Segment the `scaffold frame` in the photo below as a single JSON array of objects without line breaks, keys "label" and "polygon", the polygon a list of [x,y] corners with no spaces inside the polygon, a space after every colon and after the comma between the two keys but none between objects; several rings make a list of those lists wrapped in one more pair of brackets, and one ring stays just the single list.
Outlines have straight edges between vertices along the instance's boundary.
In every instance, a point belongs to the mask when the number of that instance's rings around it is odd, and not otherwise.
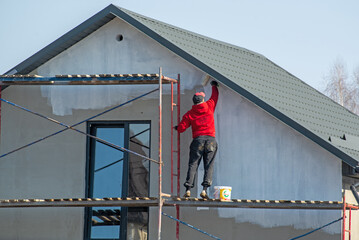
[{"label": "scaffold frame", "polygon": [[[179,78],[178,80],[163,76],[161,66],[158,74],[106,74],[84,75],[57,75],[54,77],[45,77],[37,75],[0,75],[0,87],[5,88],[11,85],[63,85],[109,85],[158,84],[159,98],[159,128],[158,161],[141,155],[145,159],[158,164],[158,198],[144,199],[136,201],[137,206],[146,206],[146,204],[152,204],[155,200],[158,207],[158,239],[161,240],[161,229],[163,197],[173,195],[173,191],[169,194],[162,193],[162,165],[163,167],[162,154],[162,84],[171,84],[171,130],[173,127],[173,107],[177,105],[173,103],[173,84],[177,84],[177,91],[178,99],[180,99],[180,93]],[[1,98],[2,101],[20,109],[31,113],[65,127],[65,129],[40,139],[36,141],[16,149],[0,156],[0,158],[8,155],[46,139],[66,130],[70,129],[78,132],[116,149],[122,151],[126,151],[132,154],[138,154],[122,147],[108,142],[104,140],[83,132],[73,127],[90,120],[87,119],[71,126],[62,123],[58,121],[15,104]],[[15,206],[10,203],[20,202],[23,204],[30,204],[30,206],[43,206],[45,202],[47,206],[56,206],[48,202],[59,203],[74,203],[74,201],[66,200],[68,201],[54,200],[50,201],[34,200],[23,200],[17,201],[9,200],[4,200],[4,204],[8,206]],[[114,204],[113,198],[108,198],[101,201],[87,201],[83,199],[76,201],[87,204],[78,205],[83,207],[101,204]],[[171,179],[174,175],[173,170],[171,167]],[[178,105],[178,119],[180,112],[179,103]],[[179,182],[180,175],[178,171],[177,177]],[[171,139],[173,139],[173,131],[171,131]],[[177,151],[179,156],[180,149],[178,147]],[[173,166],[173,158],[171,158],[171,163]],[[171,147],[171,151],[174,151],[173,146]],[[179,193],[179,186],[178,187],[177,197]],[[124,204],[122,200],[117,200]],[[173,145],[173,141],[170,142]],[[153,91],[148,92],[152,93]],[[179,213],[178,211],[177,218]]]},{"label": "scaffold frame", "polygon": [[[158,197],[152,197],[118,198],[119,197],[97,198],[43,199],[10,199],[0,200],[0,208],[17,208],[40,207],[95,207],[99,206],[148,207],[158,207],[158,240],[161,240],[162,212],[162,207],[175,207],[177,220],[180,218],[180,207],[204,207],[227,208],[246,208],[269,209],[305,209],[328,210],[343,210],[343,240],[345,237],[345,216],[347,210],[354,210],[359,210],[358,206],[346,204],[344,197],[343,202],[337,201],[292,200],[261,200],[233,199],[229,201],[224,201],[216,199],[180,198],[180,135],[177,131],[177,148],[174,147],[174,118],[175,106],[177,111],[176,117],[177,125],[180,121],[180,75],[179,73],[176,80],[162,75],[162,68],[160,68],[158,74],[106,74],[84,75],[57,75],[54,77],[44,77],[36,75],[0,75],[0,89],[9,86],[14,85],[18,86],[25,85],[107,85],[150,84],[158,84],[158,88],[152,91],[159,91],[159,109],[158,124],[159,129],[158,136],[158,161],[147,158],[146,159],[158,164]],[[163,193],[162,186],[162,170],[163,165],[162,156],[162,116],[163,112],[162,105],[162,84],[171,84],[171,156],[171,194]],[[89,120],[88,119],[71,126],[60,123],[65,129],[59,132],[70,129],[77,131],[74,127]],[[177,103],[174,103],[174,84],[177,84]],[[179,224],[177,221],[176,226],[176,239],[179,239]],[[176,153],[177,161],[175,171],[174,153]],[[35,114],[48,120],[53,121],[40,114],[36,113]],[[176,193],[174,190],[174,179],[176,179]],[[31,145],[27,145],[15,151],[19,150]],[[1,154],[0,158],[6,156]],[[19,105],[14,107],[22,108]]]}]

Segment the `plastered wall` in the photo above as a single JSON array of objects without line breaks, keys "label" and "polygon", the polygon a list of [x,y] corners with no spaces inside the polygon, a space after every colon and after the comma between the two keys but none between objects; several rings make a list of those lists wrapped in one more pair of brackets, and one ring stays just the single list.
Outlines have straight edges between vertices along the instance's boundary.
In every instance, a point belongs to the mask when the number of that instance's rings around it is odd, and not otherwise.
[{"label": "plastered wall", "polygon": [[[291,198],[304,196],[308,198],[325,197],[332,196],[337,199],[324,200],[339,200],[341,186],[340,161],[305,138],[222,85],[220,89],[220,98],[217,109],[217,134],[220,147],[216,163],[215,184],[234,186],[233,198]],[[157,73],[159,66],[163,67],[164,75],[174,77],[180,72],[183,86],[182,105],[182,114],[191,107],[191,97],[196,90],[203,90],[200,83],[206,75],[120,20],[115,19],[77,44],[38,68],[34,73],[45,76],[60,74],[137,73]],[[86,138],[80,134],[68,131],[4,158],[0,163],[0,198],[76,198],[85,197]],[[102,87],[97,89],[62,87],[56,89],[28,87],[10,87],[3,92],[4,98],[68,124],[76,123],[124,100],[149,88],[136,87],[124,92],[119,89],[117,98],[112,91],[110,100],[103,100],[111,90]],[[306,232],[310,226],[294,227],[301,222],[301,214],[292,215],[288,212],[272,213],[238,211],[198,210],[194,208],[181,208],[181,219],[190,223],[224,239],[287,239]],[[83,239],[83,208],[42,208],[40,209],[0,209],[0,239]],[[57,125],[6,105],[2,106],[2,129],[0,149],[2,153],[40,138],[60,129]],[[156,159],[158,155],[158,95],[154,94],[149,97],[100,117],[95,120],[152,120],[152,157]],[[163,159],[165,163],[163,172],[164,192],[170,193],[169,132],[169,99],[166,95],[163,102],[164,106],[163,133],[164,131]],[[181,183],[185,181],[188,147],[191,140],[191,132],[189,130],[182,134]],[[163,218],[162,239],[175,239],[175,225],[172,220]],[[157,208],[150,208],[150,239],[157,239]],[[206,239],[208,238],[181,225],[180,233],[182,239]],[[151,163],[151,196],[157,196],[157,166]],[[334,178],[323,189],[329,193],[318,193],[321,183],[317,181],[318,176]],[[319,233],[306,239],[339,239],[338,234]],[[311,174],[305,174],[301,172],[314,167],[319,170]],[[122,34],[125,39],[119,43],[116,39],[117,34]],[[166,207],[164,211],[174,216],[174,210]],[[328,164],[324,171],[320,171],[322,164]],[[319,221],[330,220],[326,214]],[[86,131],[85,125],[80,125],[79,130]],[[304,161],[301,157],[301,153],[306,155]],[[288,223],[282,219],[292,219]],[[198,193],[195,187],[193,194]],[[211,95],[207,88],[206,93]]]}]

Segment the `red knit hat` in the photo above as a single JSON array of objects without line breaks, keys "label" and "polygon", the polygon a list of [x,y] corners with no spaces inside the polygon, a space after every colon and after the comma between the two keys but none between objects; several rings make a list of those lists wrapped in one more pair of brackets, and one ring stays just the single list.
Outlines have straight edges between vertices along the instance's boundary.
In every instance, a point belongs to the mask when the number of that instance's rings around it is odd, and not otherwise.
[{"label": "red knit hat", "polygon": [[203,92],[198,92],[193,96],[193,100],[192,98],[194,104],[197,104],[203,102],[205,95],[205,93]]}]

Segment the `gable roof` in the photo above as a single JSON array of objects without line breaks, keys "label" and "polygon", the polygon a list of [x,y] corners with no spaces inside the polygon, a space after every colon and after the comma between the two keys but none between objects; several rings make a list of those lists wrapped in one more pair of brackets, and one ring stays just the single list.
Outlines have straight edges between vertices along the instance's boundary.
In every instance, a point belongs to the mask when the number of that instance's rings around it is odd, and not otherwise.
[{"label": "gable roof", "polygon": [[359,136],[359,129],[355,126],[359,125],[359,117],[333,101],[263,56],[252,51],[219,41],[152,19],[113,5],[109,6],[61,37],[9,71],[7,74],[27,74],[98,29],[116,17],[120,18],[136,28],[176,54],[214,78],[218,80],[289,126],[299,132],[330,152],[352,167],[357,167],[359,162],[359,147],[355,149],[348,148],[341,145],[334,145],[328,140],[330,136],[339,138],[345,134]]}]

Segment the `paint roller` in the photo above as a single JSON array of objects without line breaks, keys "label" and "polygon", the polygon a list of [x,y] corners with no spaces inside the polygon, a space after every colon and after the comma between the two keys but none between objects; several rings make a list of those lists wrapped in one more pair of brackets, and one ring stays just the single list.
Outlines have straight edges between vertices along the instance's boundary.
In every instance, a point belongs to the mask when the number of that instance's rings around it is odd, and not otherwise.
[{"label": "paint roller", "polygon": [[202,81],[202,86],[205,87],[209,82],[211,77],[208,75],[206,75]]},{"label": "paint roller", "polygon": [[217,81],[211,77],[212,76],[206,75],[202,81],[202,85],[203,87],[207,86],[210,81],[210,80],[214,80]]}]

